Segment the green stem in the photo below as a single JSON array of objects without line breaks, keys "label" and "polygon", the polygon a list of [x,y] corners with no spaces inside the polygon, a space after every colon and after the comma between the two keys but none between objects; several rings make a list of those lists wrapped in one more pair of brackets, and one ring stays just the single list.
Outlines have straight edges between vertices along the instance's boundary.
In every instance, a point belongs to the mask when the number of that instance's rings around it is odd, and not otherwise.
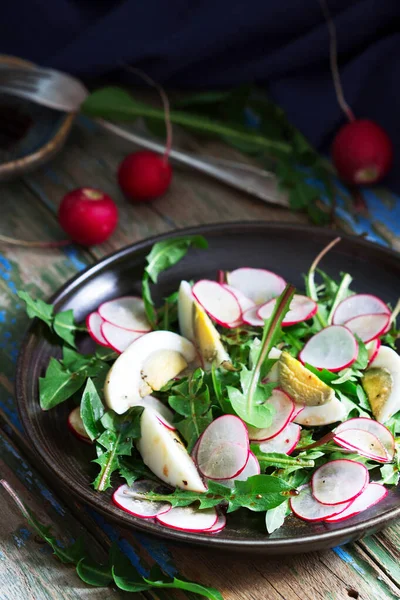
[{"label": "green stem", "polygon": [[257,458],[261,466],[269,466],[271,465],[276,466],[280,465],[285,467],[290,466],[298,466],[307,467],[311,468],[315,466],[315,461],[311,459],[293,458],[288,456],[287,458],[276,458],[265,456],[258,455]]},{"label": "green stem", "polygon": [[336,295],[328,316],[327,320],[328,324],[332,324],[333,315],[337,307],[340,303],[347,295],[349,287],[353,279],[351,275],[346,272],[343,276],[338,288]]},{"label": "green stem", "polygon": [[[319,263],[322,259],[341,239],[339,236],[330,242],[317,256],[313,262],[309,270],[306,280],[306,287],[307,295],[316,302],[318,303],[318,296],[315,281],[315,272],[317,267]],[[327,324],[318,309],[318,310],[315,316],[319,322],[322,328],[326,328]]]},{"label": "green stem", "polygon": [[247,411],[250,415],[254,395],[260,378],[260,373],[263,362],[268,355],[274,343],[276,335],[279,333],[281,324],[285,315],[288,311],[295,291],[295,287],[289,283],[277,301],[273,312],[270,318],[264,328],[263,337],[260,349],[255,366],[252,371],[250,383],[247,395]]}]

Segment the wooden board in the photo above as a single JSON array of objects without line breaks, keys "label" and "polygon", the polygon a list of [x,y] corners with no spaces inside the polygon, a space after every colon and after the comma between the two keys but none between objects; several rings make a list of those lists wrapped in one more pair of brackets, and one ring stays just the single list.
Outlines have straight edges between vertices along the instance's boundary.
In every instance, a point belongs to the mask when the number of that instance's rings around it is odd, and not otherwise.
[{"label": "wooden board", "polygon": [[[45,168],[24,178],[21,182],[3,186],[0,233],[27,239],[61,239],[63,234],[58,227],[55,216],[59,202],[67,190],[85,185],[96,186],[109,193],[117,201],[120,212],[120,225],[115,235],[104,246],[85,251],[67,248],[52,251],[0,248],[0,402],[2,409],[6,439],[17,453],[22,453],[28,467],[45,485],[46,493],[57,494],[64,507],[65,517],[45,510],[60,532],[80,526],[85,528],[103,551],[111,539],[123,539],[125,550],[133,561],[149,565],[155,561],[172,574],[176,569],[187,577],[220,588],[226,600],[309,599],[345,600],[354,596],[364,600],[391,599],[399,597],[400,575],[398,565],[399,554],[398,545],[400,526],[396,525],[377,535],[352,545],[319,554],[273,559],[214,554],[198,549],[172,546],[111,525],[93,511],[80,506],[76,501],[62,493],[42,469],[39,475],[27,441],[19,433],[19,424],[12,395],[15,361],[22,335],[28,321],[16,296],[16,289],[23,287],[39,297],[47,297],[68,278],[94,260],[124,245],[161,232],[190,225],[248,219],[281,220],[304,222],[305,217],[261,203],[188,171],[175,170],[173,186],[164,197],[149,205],[131,205],[122,197],[115,183],[115,170],[121,158],[132,149],[131,145],[107,133],[94,130],[85,120],[75,127],[69,142],[61,155]],[[43,569],[43,573],[38,573],[35,599],[86,597],[79,581],[69,571],[67,576],[55,560],[46,555],[46,564],[38,566],[37,558],[33,558],[33,572]],[[21,525],[21,519],[7,502],[7,513],[0,514],[0,522],[7,521],[7,535],[1,537],[2,551],[11,565],[0,577],[1,585],[6,585],[9,577],[25,584],[19,563],[28,564],[30,554],[36,552],[34,542],[29,541],[23,555],[17,553],[14,534]],[[43,497],[36,488],[31,488],[23,470],[18,473],[11,454],[1,446],[3,460],[7,474],[40,512],[44,505]],[[58,595],[48,595],[46,584],[49,568],[56,576]],[[169,597],[190,598],[183,594],[169,594]],[[119,596],[110,591],[110,598]]]}]

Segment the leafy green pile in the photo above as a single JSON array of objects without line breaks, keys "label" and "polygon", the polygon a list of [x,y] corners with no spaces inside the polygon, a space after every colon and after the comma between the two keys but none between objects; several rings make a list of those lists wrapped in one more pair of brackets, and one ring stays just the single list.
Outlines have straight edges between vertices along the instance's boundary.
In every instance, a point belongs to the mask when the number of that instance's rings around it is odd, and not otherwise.
[{"label": "leafy green pile", "polygon": [[153,589],[180,589],[197,594],[210,600],[223,600],[221,593],[216,589],[176,577],[168,577],[156,564],[151,570],[149,576],[142,576],[123,553],[115,542],[111,546],[107,562],[103,564],[94,560],[85,548],[85,540],[81,537],[70,545],[60,544],[51,532],[51,528],[41,523],[25,505],[7,481],[1,479],[0,483],[12,498],[26,520],[39,537],[53,549],[54,554],[62,563],[75,565],[77,574],[82,581],[89,585],[96,587],[104,587],[113,585],[126,592],[136,593]]},{"label": "leafy green pile", "polygon": [[[269,170],[273,169],[280,185],[288,195],[290,206],[293,210],[307,212],[314,223],[326,223],[330,217],[322,208],[318,201],[323,195],[334,205],[334,174],[332,166],[320,156],[301,133],[289,123],[283,110],[277,106],[266,96],[265,91],[246,85],[229,91],[197,93],[175,102],[169,115],[171,122],[199,135],[217,138],[241,151],[258,159],[261,166]],[[125,90],[115,87],[105,87],[94,92],[87,98],[82,107],[83,113],[93,117],[126,121],[133,121],[140,117],[144,118],[151,133],[165,137],[164,111],[153,106],[137,100]],[[319,180],[319,186],[310,180]]]},{"label": "leafy green pile", "polygon": [[[318,311],[312,320],[281,329],[281,324],[296,289],[289,284],[276,302],[274,312],[265,324],[261,340],[257,328],[242,325],[235,329],[220,328],[222,339],[229,349],[232,365],[230,370],[214,366],[207,372],[199,368],[177,381],[172,380],[156,395],[158,399],[171,407],[176,415],[174,423],[190,452],[201,434],[212,421],[222,414],[236,414],[248,424],[258,428],[269,427],[274,414],[267,402],[278,383],[265,383],[265,377],[277,361],[268,357],[272,347],[278,344],[295,357],[310,337],[331,323],[333,312],[340,301],[350,294],[351,275],[343,272],[337,282],[317,267],[328,248],[315,259],[305,279],[306,293],[318,303]],[[158,480],[143,463],[134,443],[140,436],[140,418],[143,407],[134,407],[121,416],[104,406],[102,390],[105,376],[116,355],[100,347],[92,355],[82,355],[76,350],[74,334],[83,328],[74,324],[71,312],[55,314],[51,306],[39,300],[33,300],[23,291],[19,295],[26,302],[29,315],[36,316],[61,337],[64,343],[61,360],[52,358],[39,386],[41,408],[47,410],[69,399],[80,405],[80,414],[87,434],[94,443],[99,472],[94,482],[95,490],[102,491],[112,486],[112,476],[117,473],[130,485],[139,478]],[[256,443],[250,447],[261,465],[261,473],[242,481],[236,481],[233,490],[216,482],[210,482],[206,494],[177,489],[168,494],[148,493],[145,498],[155,500],[167,500],[174,506],[188,506],[196,502],[200,509],[223,504],[230,513],[243,508],[265,512],[267,528],[270,533],[281,526],[290,509],[288,501],[300,485],[308,482],[315,468],[330,460],[343,457],[362,462],[371,470],[380,468],[381,483],[396,485],[399,480],[399,452],[393,463],[382,465],[359,455],[346,452],[324,436],[327,428],[302,429],[301,438],[292,455],[262,452]],[[200,235],[166,240],[154,245],[148,257],[142,283],[146,313],[154,328],[177,331],[177,293],[172,293],[157,309],[152,297],[153,288],[162,272],[171,267],[184,257],[190,247],[206,248],[207,243]],[[330,386],[346,409],[346,418],[371,415],[371,410],[360,380],[368,363],[368,353],[365,344],[358,338],[359,352],[357,361],[350,367],[336,373],[307,366],[318,378]],[[385,344],[394,346],[399,333],[394,322],[384,339]],[[400,412],[387,425],[395,436],[400,433]],[[60,323],[67,324],[67,332],[60,327]]]}]

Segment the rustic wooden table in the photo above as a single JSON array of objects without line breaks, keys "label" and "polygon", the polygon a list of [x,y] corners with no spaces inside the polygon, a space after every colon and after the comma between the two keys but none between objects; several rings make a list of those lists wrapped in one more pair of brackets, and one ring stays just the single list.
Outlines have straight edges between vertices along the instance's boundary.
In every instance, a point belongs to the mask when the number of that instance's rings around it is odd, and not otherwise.
[{"label": "rustic wooden table", "polygon": [[[215,554],[202,549],[173,546],[109,524],[100,516],[74,499],[73,495],[60,491],[34,456],[21,428],[13,396],[15,364],[23,333],[29,321],[16,295],[16,289],[25,288],[35,296],[46,298],[75,273],[120,247],[161,232],[196,224],[242,220],[290,221],[305,222],[305,218],[246,197],[192,172],[176,170],[173,185],[166,196],[149,205],[130,206],[122,197],[116,185],[115,175],[117,166],[124,155],[132,150],[132,146],[106,133],[93,129],[89,122],[82,120],[75,127],[64,151],[48,166],[15,182],[2,185],[0,192],[0,232],[21,239],[50,239],[61,236],[55,216],[58,203],[67,190],[80,186],[97,186],[115,198],[121,211],[119,229],[108,243],[87,251],[72,247],[51,251],[3,247],[0,253],[0,426],[1,476],[8,480],[46,523],[52,523],[57,535],[74,537],[84,530],[99,553],[104,552],[111,540],[117,540],[135,565],[141,562],[143,570],[156,561],[170,574],[177,570],[186,577],[218,588],[226,600],[345,600],[349,598],[364,600],[386,600],[400,597],[400,576],[399,555],[400,523],[357,543],[323,552],[289,557],[270,558]],[[0,518],[0,600],[33,600],[91,598],[119,598],[127,595],[115,590],[90,588],[81,582],[70,567],[61,564],[30,530],[17,510],[2,492]],[[193,595],[163,593],[151,597],[190,599]]]}]

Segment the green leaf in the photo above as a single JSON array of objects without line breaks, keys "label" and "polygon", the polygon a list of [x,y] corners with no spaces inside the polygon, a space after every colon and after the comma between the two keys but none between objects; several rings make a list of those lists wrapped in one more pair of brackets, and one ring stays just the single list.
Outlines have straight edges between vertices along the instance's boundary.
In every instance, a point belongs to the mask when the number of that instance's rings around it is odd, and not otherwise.
[{"label": "green leaf", "polygon": [[130,486],[138,479],[143,478],[147,479],[151,479],[159,483],[159,479],[150,471],[142,461],[141,457],[133,456],[119,456],[119,475],[124,478],[128,486]]},{"label": "green leaf", "polygon": [[187,443],[188,452],[190,452],[200,436],[213,419],[212,411],[210,410],[211,404],[210,396],[208,387],[204,382],[204,372],[200,369],[198,369],[186,379],[171,388],[168,402],[174,411],[185,418],[176,422],[177,427]]},{"label": "green leaf", "polygon": [[367,368],[369,361],[368,351],[365,344],[362,341],[357,335],[355,335],[358,345],[359,350],[356,362],[352,364],[352,369],[359,370],[364,370]]},{"label": "green leaf", "polygon": [[80,560],[76,566],[77,573],[81,580],[87,584],[96,587],[105,587],[112,583],[113,579],[111,567],[109,564],[105,565],[102,565],[86,557]]},{"label": "green leaf", "polygon": [[35,300],[31,297],[29,293],[21,290],[16,293],[26,304],[26,309],[27,313],[30,318],[37,318],[41,320],[46,323],[48,327],[52,328],[53,320],[53,313],[54,309],[53,306],[47,303],[40,299]]},{"label": "green leaf", "polygon": [[86,373],[82,371],[71,373],[65,369],[63,365],[52,356],[46,371],[45,377],[39,378],[39,383],[40,405],[43,410],[48,410],[63,402],[69,398],[82,387],[86,378]]},{"label": "green leaf", "polygon": [[236,480],[234,488],[229,499],[228,513],[240,508],[245,507],[253,511],[265,511],[276,507],[288,498],[281,493],[290,491],[293,487],[282,479],[274,476],[261,474],[253,476],[244,481]]},{"label": "green leaf", "polygon": [[175,577],[171,578],[167,576],[161,571],[156,564],[151,570],[150,576],[148,578],[144,577],[144,581],[154,588],[169,589],[167,588],[176,589],[180,589],[197,594],[211,600],[223,600],[223,597],[219,591],[211,587],[188,581]]},{"label": "green leaf", "polygon": [[[108,119],[125,120],[129,121],[139,116],[165,121],[165,111],[135,100],[130,93],[115,87],[107,87],[95,91],[88,97],[81,107],[82,112],[90,116],[101,117]],[[206,132],[214,136],[223,137],[239,142],[246,142],[256,145],[262,150],[275,150],[287,155],[292,154],[292,149],[287,142],[280,140],[272,140],[250,128],[224,122],[204,116],[187,112],[171,110],[169,115],[171,122],[201,133]]]},{"label": "green leaf", "polygon": [[157,314],[153,300],[152,300],[149,275],[145,272],[143,276],[142,283],[142,299],[143,299],[146,316],[153,330],[157,328]]},{"label": "green leaf", "polygon": [[252,444],[251,449],[260,463],[261,470],[264,470],[269,467],[272,466],[279,468],[297,467],[298,469],[303,468],[312,468],[315,464],[314,460],[308,458],[304,459],[298,456],[293,457],[286,454],[273,452],[274,453],[265,453],[261,451],[258,444]]},{"label": "green leaf", "polygon": [[290,513],[289,501],[287,499],[275,508],[267,510],[266,515],[266,527],[269,534],[273,533],[275,531],[280,528],[283,524],[287,514]]},{"label": "green leaf", "polygon": [[157,282],[159,274],[177,263],[184,257],[191,246],[196,248],[205,249],[208,245],[203,236],[197,235],[193,236],[184,236],[165,240],[154,244],[149,254],[146,258],[147,266],[145,269],[153,283]]},{"label": "green leaf", "polygon": [[76,326],[74,320],[74,315],[72,310],[68,310],[63,312],[58,313],[54,316],[53,327],[58,336],[72,346],[75,347],[75,338]]},{"label": "green leaf", "polygon": [[205,104],[218,104],[227,100],[230,96],[231,92],[229,91],[212,91],[198,92],[186,95],[179,99],[174,101],[174,108],[183,108]]},{"label": "green leaf", "polygon": [[270,407],[264,402],[270,388],[260,384],[261,371],[264,363],[271,349],[275,344],[281,332],[281,324],[284,317],[288,310],[295,291],[294,286],[288,284],[275,304],[274,310],[270,318],[266,323],[263,331],[263,335],[258,354],[254,366],[251,371],[243,370],[243,376],[241,376],[242,392],[232,387],[228,388],[229,399],[235,412],[247,423],[255,427],[268,427],[271,421],[271,414]]},{"label": "green leaf", "polygon": [[101,424],[101,419],[105,412],[103,404],[92,380],[88,378],[82,397],[80,408],[80,415],[85,429],[91,440],[93,440],[100,436],[103,431],[103,427]]},{"label": "green leaf", "polygon": [[115,443],[112,450],[103,451],[98,457],[98,458],[91,461],[101,466],[100,467],[100,471],[93,483],[94,488],[98,491],[104,491],[111,487],[111,477],[113,473],[119,469],[119,458],[116,452],[116,445]]},{"label": "green leaf", "polygon": [[380,469],[381,479],[380,483],[384,485],[398,485],[400,478],[400,474],[398,465],[394,464],[384,464]]}]

